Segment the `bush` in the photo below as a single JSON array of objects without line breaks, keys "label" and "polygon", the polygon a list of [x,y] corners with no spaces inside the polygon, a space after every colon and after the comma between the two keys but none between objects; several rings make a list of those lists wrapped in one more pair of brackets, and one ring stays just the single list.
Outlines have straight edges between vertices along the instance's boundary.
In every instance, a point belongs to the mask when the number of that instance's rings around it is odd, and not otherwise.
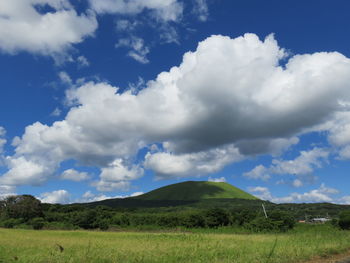
[{"label": "bush", "polygon": [[275,230],[275,225],[271,219],[259,216],[260,217],[257,217],[248,223],[244,224],[244,227],[252,231],[257,232],[266,232]]},{"label": "bush", "polygon": [[295,221],[293,217],[289,214],[287,212],[279,211],[273,211],[269,213],[268,218],[262,217],[264,216],[259,216],[249,222],[245,224],[244,223],[245,228],[249,229],[255,232],[265,232],[272,231],[283,232],[287,231],[291,229],[295,226]]},{"label": "bush", "polygon": [[39,217],[35,218],[34,218],[30,221],[30,225],[32,225],[33,229],[38,230],[42,229],[44,227],[45,221],[43,218]]},{"label": "bush", "polygon": [[184,215],[181,219],[183,227],[184,226],[188,228],[192,228],[205,227],[206,223],[205,219],[201,213],[192,213]]},{"label": "bush", "polygon": [[214,209],[207,210],[205,214],[205,217],[206,225],[211,228],[216,228],[220,226],[227,226],[230,222],[230,216],[228,212],[223,209],[217,208],[212,208]]},{"label": "bush", "polygon": [[98,226],[100,230],[105,231],[109,229],[109,221],[105,219],[103,219],[98,222]]},{"label": "bush", "polygon": [[340,228],[346,230],[350,229],[350,211],[344,211],[339,214],[339,224]]},{"label": "bush", "polygon": [[2,226],[6,228],[14,228],[15,226],[20,224],[21,222],[20,220],[11,218],[9,219],[8,219],[2,222]]},{"label": "bush", "polygon": [[283,232],[294,228],[296,222],[294,218],[288,213],[283,211],[277,211],[279,210],[270,212],[269,217],[272,221],[276,230]]}]

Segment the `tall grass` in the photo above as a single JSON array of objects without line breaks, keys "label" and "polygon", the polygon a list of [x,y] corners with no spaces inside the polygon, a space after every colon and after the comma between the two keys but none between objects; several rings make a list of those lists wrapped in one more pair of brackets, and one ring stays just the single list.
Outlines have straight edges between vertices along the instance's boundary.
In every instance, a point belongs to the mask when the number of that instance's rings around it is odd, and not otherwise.
[{"label": "tall grass", "polygon": [[214,262],[260,263],[265,262],[272,263],[301,262],[315,256],[325,256],[335,253],[340,253],[350,248],[350,232],[338,230],[327,225],[309,226],[299,226],[293,231],[282,234],[230,234],[228,230],[220,232],[194,233],[157,233],[123,232],[63,231],[39,231],[12,229],[0,229],[0,262],[66,263],[70,262],[102,263],[119,262],[123,263],[134,262],[147,262],[151,263],[164,262],[169,263],[176,262]]}]

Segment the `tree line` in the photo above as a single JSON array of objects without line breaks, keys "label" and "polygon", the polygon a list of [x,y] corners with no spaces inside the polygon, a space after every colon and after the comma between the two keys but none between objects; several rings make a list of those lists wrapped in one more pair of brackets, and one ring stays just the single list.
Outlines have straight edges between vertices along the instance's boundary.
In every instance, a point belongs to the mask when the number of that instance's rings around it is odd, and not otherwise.
[{"label": "tree line", "polygon": [[[286,211],[275,209],[268,212],[268,218],[265,217],[261,210],[244,209],[234,210],[214,207],[210,208],[193,208],[185,207],[181,210],[177,210],[173,211],[168,208],[161,208],[145,210],[118,208],[113,208],[105,206],[90,207],[81,205],[59,205],[43,204],[37,199],[30,195],[20,195],[16,196],[10,196],[0,202],[0,227],[12,228],[55,229],[94,229],[107,230],[111,228],[125,228],[147,226],[152,226],[155,228],[174,228],[181,227],[190,229],[193,228],[216,228],[224,226],[240,227],[247,230],[255,232],[284,232],[290,230],[295,226],[296,220],[291,214]],[[343,211],[339,216],[339,221],[332,222],[343,229],[350,229],[350,211]]]}]

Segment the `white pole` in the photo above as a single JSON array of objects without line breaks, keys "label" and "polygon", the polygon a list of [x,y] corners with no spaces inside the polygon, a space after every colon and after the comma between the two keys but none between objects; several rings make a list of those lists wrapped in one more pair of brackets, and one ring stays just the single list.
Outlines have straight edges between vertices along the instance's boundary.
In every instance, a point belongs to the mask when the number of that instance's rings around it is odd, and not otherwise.
[{"label": "white pole", "polygon": [[268,218],[265,208],[263,202],[262,205],[263,209],[265,217],[266,218]]}]

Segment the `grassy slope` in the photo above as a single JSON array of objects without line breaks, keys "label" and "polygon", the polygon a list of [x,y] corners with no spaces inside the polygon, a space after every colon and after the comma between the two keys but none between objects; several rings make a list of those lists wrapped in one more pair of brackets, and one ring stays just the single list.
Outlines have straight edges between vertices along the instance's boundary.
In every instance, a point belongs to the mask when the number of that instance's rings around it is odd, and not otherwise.
[{"label": "grassy slope", "polygon": [[[177,233],[103,232],[73,231],[42,231],[7,229],[0,229],[0,262],[36,263],[40,262],[61,263],[71,262],[98,263],[115,263],[119,262],[128,263],[135,262],[154,263],[203,262],[220,263],[224,262],[247,263],[287,263],[300,262],[315,256],[323,256],[344,251],[350,247],[350,233],[325,226],[307,226],[307,230],[302,228],[306,226],[300,226],[301,228],[286,234],[258,234],[240,235],[208,233],[199,234],[183,233]],[[277,237],[277,245],[271,254]],[[58,244],[64,248],[61,253]]]},{"label": "grassy slope", "polygon": [[192,181],[187,181],[189,182],[184,182],[170,185],[157,189],[142,195],[133,198],[135,199],[144,200],[192,200],[215,199],[224,199],[235,198],[252,200],[256,200],[257,198],[243,191],[242,190],[227,183],[221,182]]}]

